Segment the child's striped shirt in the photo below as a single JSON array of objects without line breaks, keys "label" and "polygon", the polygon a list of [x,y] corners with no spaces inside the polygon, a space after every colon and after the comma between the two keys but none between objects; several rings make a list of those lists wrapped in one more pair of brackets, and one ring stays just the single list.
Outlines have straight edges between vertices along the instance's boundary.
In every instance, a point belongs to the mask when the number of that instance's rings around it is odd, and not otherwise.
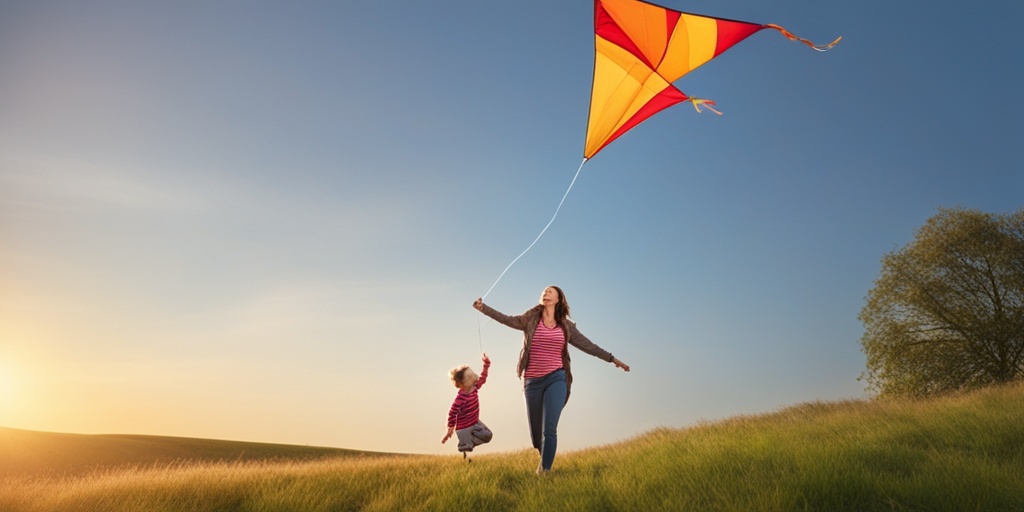
[{"label": "child's striped shirt", "polygon": [[464,393],[461,389],[458,391],[449,413],[447,426],[454,427],[458,430],[470,427],[476,424],[479,420],[480,407],[478,396],[478,391],[486,381],[488,373],[489,364],[485,363],[483,369],[471,393]]}]

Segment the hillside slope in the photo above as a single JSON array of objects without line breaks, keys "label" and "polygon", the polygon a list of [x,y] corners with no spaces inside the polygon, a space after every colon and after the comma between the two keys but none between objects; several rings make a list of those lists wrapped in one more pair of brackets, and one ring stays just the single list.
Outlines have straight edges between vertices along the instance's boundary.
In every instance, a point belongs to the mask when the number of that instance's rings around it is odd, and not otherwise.
[{"label": "hillside slope", "polygon": [[91,473],[72,478],[14,475],[0,476],[0,512],[119,510],[123,511],[380,510],[447,510],[529,511],[560,510],[955,511],[973,510],[1018,512],[1024,510],[1024,383],[957,395],[918,401],[856,401],[802,404],[766,414],[740,417],[681,429],[660,429],[617,444],[559,454],[552,474],[535,477],[536,451],[480,455],[470,464],[455,456],[359,456],[300,461],[198,463]]},{"label": "hillside slope", "polygon": [[107,469],[124,466],[158,466],[189,461],[208,462],[243,462],[273,460],[310,460],[328,457],[341,457],[367,455],[372,453],[343,449],[188,438],[134,435],[87,435],[41,432],[0,427],[0,475],[52,473],[57,474],[76,474],[98,469]]}]

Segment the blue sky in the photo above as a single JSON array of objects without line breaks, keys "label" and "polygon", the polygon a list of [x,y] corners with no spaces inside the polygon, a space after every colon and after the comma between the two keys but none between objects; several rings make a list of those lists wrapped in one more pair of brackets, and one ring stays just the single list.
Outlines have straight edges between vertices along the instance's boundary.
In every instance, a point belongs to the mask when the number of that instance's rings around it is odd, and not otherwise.
[{"label": "blue sky", "polygon": [[[481,346],[494,360],[489,385],[481,391],[482,417],[496,434],[491,451],[522,449],[530,443],[515,365],[522,336],[479,316],[470,306],[547,223],[582,159],[593,59],[592,2],[0,2],[0,426],[64,432],[158,434],[422,453],[455,453],[439,442],[454,391],[446,371],[463,362],[478,366]],[[511,315],[532,306],[549,283],[564,287],[581,331],[634,368],[629,374],[574,351],[576,383],[560,427],[560,448],[577,449],[630,438],[656,427],[677,427],[809,401],[864,398],[858,314],[885,253],[903,245],[937,208],[960,206],[1001,213],[1019,209],[1024,197],[1024,113],[1018,95],[1024,84],[1018,28],[1024,7],[1010,1],[981,8],[951,2],[661,2],[689,12],[783,26],[818,43],[845,36],[836,49],[821,55],[767,30],[755,35],[676,83],[684,93],[717,101],[722,118],[681,105],[661,113],[608,146],[586,165],[552,227],[492,290],[486,302]]]}]

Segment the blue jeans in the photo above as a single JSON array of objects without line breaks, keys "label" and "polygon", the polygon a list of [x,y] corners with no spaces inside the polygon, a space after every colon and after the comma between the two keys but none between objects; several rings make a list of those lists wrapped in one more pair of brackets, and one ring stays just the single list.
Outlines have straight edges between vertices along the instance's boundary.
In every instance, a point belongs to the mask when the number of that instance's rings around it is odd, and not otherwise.
[{"label": "blue jeans", "polygon": [[561,369],[539,378],[526,379],[524,387],[527,414],[533,445],[541,453],[541,467],[545,470],[550,470],[557,450],[557,425],[567,397],[567,385],[565,371]]}]

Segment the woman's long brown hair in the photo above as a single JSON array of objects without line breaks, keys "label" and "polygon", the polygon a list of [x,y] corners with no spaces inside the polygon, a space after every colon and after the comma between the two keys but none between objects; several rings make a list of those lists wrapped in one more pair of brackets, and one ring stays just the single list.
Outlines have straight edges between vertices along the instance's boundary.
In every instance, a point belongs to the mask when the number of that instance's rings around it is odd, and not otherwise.
[{"label": "woman's long brown hair", "polygon": [[555,306],[554,312],[556,323],[561,326],[564,325],[564,320],[570,316],[570,308],[563,291],[560,287],[553,285],[548,287],[555,289],[558,295],[558,301]]}]

